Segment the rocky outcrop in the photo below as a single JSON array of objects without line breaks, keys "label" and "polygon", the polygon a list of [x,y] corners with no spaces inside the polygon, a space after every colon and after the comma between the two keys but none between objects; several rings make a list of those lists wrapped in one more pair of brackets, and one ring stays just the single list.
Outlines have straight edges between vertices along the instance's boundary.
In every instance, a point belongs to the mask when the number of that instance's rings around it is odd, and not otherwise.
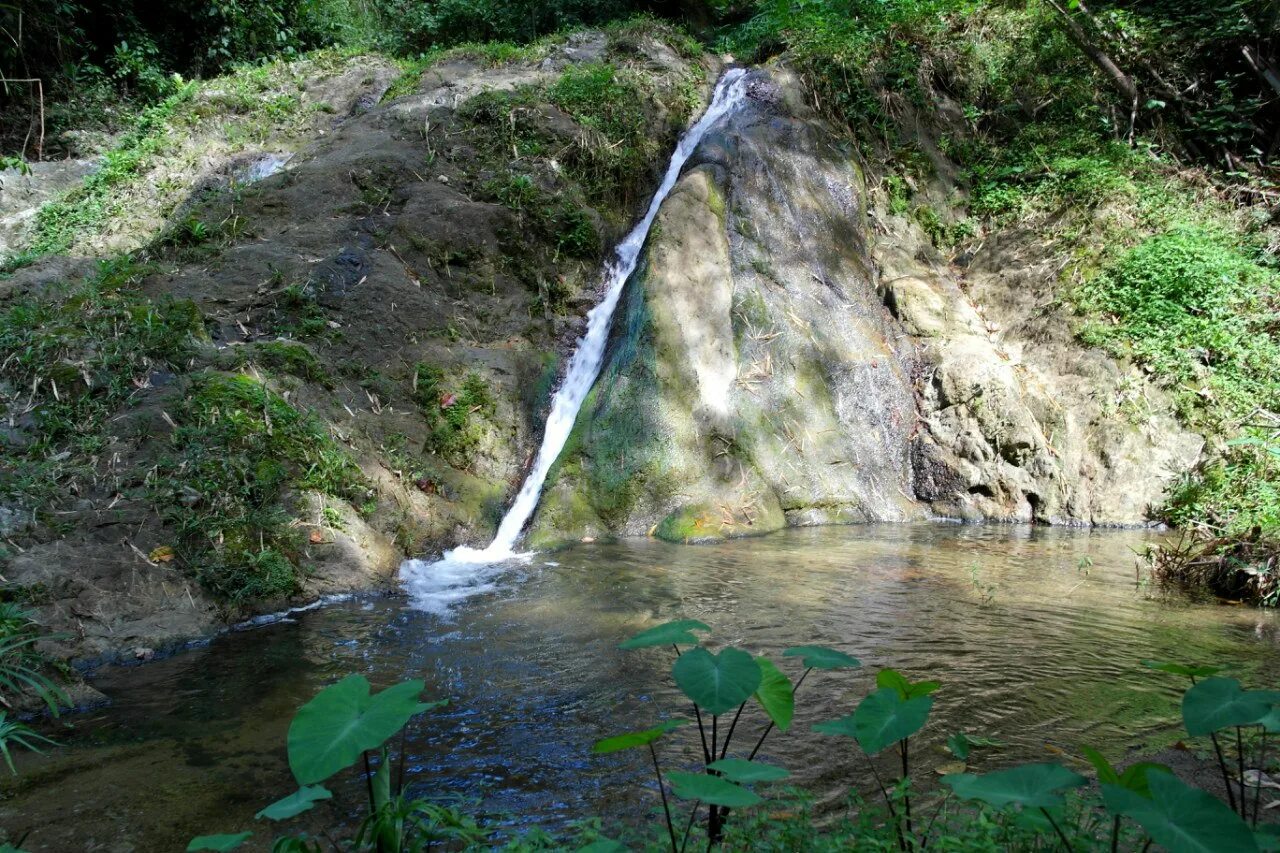
[{"label": "rocky outcrop", "polygon": [[[760,533],[786,525],[928,517],[1077,524],[1142,524],[1174,478],[1195,463],[1202,441],[1178,426],[1164,397],[1133,370],[1075,341],[1068,318],[1047,303],[1054,284],[1051,272],[1033,265],[1007,266],[996,246],[985,250],[963,272],[948,268],[917,226],[899,218],[868,217],[868,192],[858,158],[803,102],[800,83],[782,66],[752,72],[749,103],[709,136],[663,208],[616,323],[609,358],[545,493],[531,533],[535,545],[606,534],[651,534],[678,541]],[[1128,394],[1142,397],[1141,412],[1118,405]]]}]

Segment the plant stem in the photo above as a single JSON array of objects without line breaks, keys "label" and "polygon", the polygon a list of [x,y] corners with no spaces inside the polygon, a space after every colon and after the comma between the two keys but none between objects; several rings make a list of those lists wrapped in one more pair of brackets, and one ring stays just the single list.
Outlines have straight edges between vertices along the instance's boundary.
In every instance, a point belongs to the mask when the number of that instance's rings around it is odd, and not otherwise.
[{"label": "plant stem", "polygon": [[1260,796],[1262,785],[1262,774],[1265,767],[1266,749],[1266,729],[1264,728],[1261,733],[1260,752],[1258,763],[1254,801],[1253,816],[1253,825],[1256,829],[1259,818],[1260,806]]},{"label": "plant stem", "polygon": [[362,753],[366,779],[371,815],[376,809],[372,781],[373,777],[370,764],[368,751],[367,750]]},{"label": "plant stem", "polygon": [[682,839],[680,849],[680,853],[684,853],[700,802],[701,801],[695,801],[688,820]]},{"label": "plant stem", "polygon": [[676,841],[674,827],[667,797],[655,749],[651,741],[648,745],[660,793],[666,821],[669,832],[672,853],[676,853]]},{"label": "plant stem", "polygon": [[1244,771],[1244,755],[1241,726],[1236,726],[1238,780],[1240,788],[1240,806],[1241,818],[1246,821],[1248,820],[1248,808],[1245,790]]},{"label": "plant stem", "polygon": [[1041,810],[1050,823],[1061,840],[1064,846],[1067,851],[1072,851],[1072,847],[1069,841],[1048,810],[1042,807]]},{"label": "plant stem", "polygon": [[1210,733],[1211,740],[1213,744],[1226,790],[1229,804],[1233,812],[1239,812],[1236,803],[1234,793],[1232,789],[1226,762],[1220,743],[1215,733]]},{"label": "plant stem", "polygon": [[717,731],[718,721],[718,715],[712,714],[712,725],[711,729],[712,733],[711,746],[711,755],[713,758],[717,755],[718,739]]},{"label": "plant stem", "polygon": [[708,748],[703,722],[698,706],[694,702],[693,707],[699,731],[702,749],[704,757],[704,764],[708,764],[712,762],[711,754]]},{"label": "plant stem", "polygon": [[863,753],[875,779],[878,787],[885,801],[890,814],[894,821],[895,830],[901,850],[906,851],[907,847],[900,820],[896,809],[870,757]]},{"label": "plant stem", "polygon": [[910,783],[909,770],[909,738],[905,738],[901,741],[900,748],[902,767],[902,782],[904,786],[904,806],[906,829],[907,835],[914,836],[911,812],[911,802],[909,788]]},{"label": "plant stem", "polygon": [[736,728],[737,723],[747,703],[744,701],[739,707],[736,712],[721,749],[719,756],[722,759],[726,757],[730,742]]},{"label": "plant stem", "polygon": [[[747,761],[753,760],[756,755],[762,746],[765,740],[774,727],[774,724],[771,719],[755,746],[749,755]],[[803,683],[808,674],[812,671],[812,667],[805,670],[793,689],[793,698]]]},{"label": "plant stem", "polygon": [[925,829],[921,839],[920,846],[924,850],[927,846],[932,827],[939,816],[941,814],[953,793],[949,790],[938,806]]},{"label": "plant stem", "polygon": [[1113,823],[1111,837],[1111,853],[1118,853],[1118,843],[1121,818],[1118,815],[1113,818]]}]

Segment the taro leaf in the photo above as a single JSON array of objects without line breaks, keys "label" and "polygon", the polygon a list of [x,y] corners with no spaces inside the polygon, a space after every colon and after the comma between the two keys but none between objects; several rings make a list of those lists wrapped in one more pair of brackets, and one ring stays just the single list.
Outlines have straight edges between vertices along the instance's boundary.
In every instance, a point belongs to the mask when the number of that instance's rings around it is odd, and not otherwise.
[{"label": "taro leaf", "polygon": [[865,753],[873,755],[919,731],[925,724],[932,708],[933,698],[926,696],[903,700],[895,688],[882,688],[865,697],[851,716],[856,739]]},{"label": "taro leaf", "polygon": [[963,773],[944,776],[941,781],[949,786],[960,799],[978,800],[997,808],[1015,804],[1028,808],[1051,808],[1063,803],[1063,789],[1079,787],[1087,783],[1085,778],[1056,763],[1040,763],[1024,765],[983,775]]},{"label": "taro leaf", "polygon": [[792,685],[788,677],[767,658],[762,656],[756,659],[761,675],[761,683],[754,695],[756,699],[769,718],[781,732],[786,733],[790,727],[794,712],[794,698]]},{"label": "taro leaf", "polygon": [[192,839],[186,849],[190,853],[197,851],[215,851],[215,853],[223,853],[237,849],[251,837],[252,832],[243,832],[236,834],[225,834],[200,836]]},{"label": "taro leaf", "polygon": [[592,748],[592,752],[596,754],[607,754],[652,743],[671,731],[687,723],[685,719],[673,719],[666,721],[655,727],[646,730],[618,735],[597,741]]},{"label": "taro leaf", "polygon": [[1151,669],[1167,673],[1193,678],[1205,678],[1213,676],[1222,671],[1223,667],[1199,665],[1190,665],[1146,659],[1141,661],[1142,665]]},{"label": "taro leaf", "polygon": [[424,687],[423,680],[406,681],[371,695],[369,682],[361,675],[353,674],[324,689],[298,710],[290,726],[287,741],[290,766],[300,786],[314,784],[353,764],[364,751],[377,748],[403,728],[412,716],[437,705],[417,701]]},{"label": "taro leaf", "polygon": [[1257,851],[1258,847],[1253,834],[1247,825],[1226,805],[1209,793],[1187,785],[1171,773],[1153,773],[1148,776],[1151,799],[1113,785],[1103,785],[1104,803],[1110,812],[1129,817],[1140,825],[1153,840],[1173,853],[1217,853],[1221,851]]},{"label": "taro leaf", "polygon": [[1255,841],[1260,851],[1280,851],[1280,824],[1268,824],[1257,826],[1254,831]]},{"label": "taro leaf", "polygon": [[995,747],[1003,747],[1003,743],[992,738],[962,733],[957,733],[948,737],[947,748],[956,758],[965,761],[974,748]]},{"label": "taro leaf", "polygon": [[1261,726],[1267,733],[1275,733],[1280,732],[1280,704],[1276,704],[1271,707],[1270,711],[1257,721],[1257,724]]},{"label": "taro leaf", "polygon": [[1082,751],[1097,772],[1097,779],[1100,784],[1117,786],[1146,798],[1150,797],[1148,774],[1155,772],[1172,773],[1166,765],[1155,762],[1138,762],[1131,765],[1123,771],[1119,771],[1098,751],[1089,747],[1083,747]]},{"label": "taro leaf", "polygon": [[264,817],[274,821],[286,820],[311,809],[317,801],[331,799],[332,793],[321,785],[301,787],[298,791],[275,802],[257,813],[254,817],[260,819]]},{"label": "taro leaf", "polygon": [[941,683],[934,681],[925,681],[914,683],[910,682],[899,672],[889,667],[880,671],[877,675],[876,683],[878,688],[890,688],[896,690],[901,698],[905,700],[926,696],[939,689]]},{"label": "taro leaf", "polygon": [[963,733],[956,733],[948,737],[946,744],[948,749],[954,757],[962,761],[967,761],[969,755],[971,751],[971,744],[968,737]]},{"label": "taro leaf", "polygon": [[812,730],[824,734],[856,738],[857,734],[854,721],[854,714],[849,714],[844,717],[815,724]]},{"label": "taro leaf", "polygon": [[1243,690],[1239,682],[1233,678],[1211,677],[1199,682],[1187,690],[1183,697],[1182,710],[1184,725],[1191,736],[1209,734],[1228,727],[1257,724],[1270,714],[1273,704],[1280,700],[1280,694],[1275,691]]},{"label": "taro leaf", "polygon": [[1104,756],[1093,747],[1081,747],[1085,757],[1096,770],[1099,784],[1120,785],[1120,774]]},{"label": "taro leaf", "polygon": [[807,668],[823,670],[829,670],[849,668],[858,668],[862,665],[858,659],[837,650],[822,646],[799,646],[786,649],[783,653],[784,657],[801,656],[803,665]]},{"label": "taro leaf", "polygon": [[725,778],[733,782],[746,783],[761,781],[776,781],[787,778],[791,774],[786,769],[773,765],[737,758],[726,758],[707,765],[708,769],[717,771]]},{"label": "taro leaf", "polygon": [[764,800],[757,794],[726,779],[702,773],[694,773],[671,771],[667,775],[676,796],[688,800],[698,800],[711,805],[731,807],[742,807],[756,805]]},{"label": "taro leaf", "polygon": [[620,643],[618,649],[630,650],[648,647],[681,644],[697,645],[699,639],[690,632],[694,630],[710,632],[711,628],[702,621],[688,619],[668,622],[644,631]]},{"label": "taro leaf", "polygon": [[748,700],[760,685],[762,678],[760,668],[750,654],[732,647],[723,649],[717,656],[700,647],[680,656],[673,665],[672,674],[677,685],[697,706],[714,715],[723,714]]}]

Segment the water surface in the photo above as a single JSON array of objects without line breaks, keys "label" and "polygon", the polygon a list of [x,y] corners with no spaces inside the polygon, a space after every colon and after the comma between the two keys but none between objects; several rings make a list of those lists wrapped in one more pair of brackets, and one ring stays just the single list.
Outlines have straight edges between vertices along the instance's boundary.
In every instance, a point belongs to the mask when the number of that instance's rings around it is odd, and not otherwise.
[{"label": "water surface", "polygon": [[[0,825],[16,835],[29,831],[29,850],[181,850],[193,834],[251,828],[256,810],[291,791],[283,740],[292,712],[323,686],[350,672],[363,672],[379,687],[410,676],[426,679],[428,695],[452,701],[416,725],[407,742],[418,793],[477,799],[479,812],[516,827],[535,824],[555,829],[578,817],[640,820],[658,803],[640,753],[592,757],[593,740],[685,711],[668,682],[670,650],[617,651],[616,642],[659,621],[690,616],[714,626],[716,640],[775,655],[791,644],[837,645],[867,665],[855,673],[814,673],[801,689],[793,733],[771,739],[763,753],[792,769],[821,799],[836,800],[852,785],[868,791],[865,766],[848,742],[812,734],[810,724],[848,713],[883,665],[942,681],[933,718],[914,754],[927,767],[949,760],[940,744],[957,729],[997,738],[1008,745],[978,757],[974,769],[1046,756],[1046,745],[1070,750],[1092,743],[1115,757],[1176,738],[1176,683],[1137,665],[1142,657],[1232,663],[1250,682],[1275,684],[1280,671],[1275,614],[1163,594],[1135,582],[1134,553],[1151,534],[1003,526],[873,525],[796,530],[718,545],[680,546],[648,540],[582,546],[537,558],[445,617],[409,609],[400,598],[356,600],[297,615],[292,621],[221,637],[208,645],[145,666],[104,668],[92,682],[115,701],[109,707],[68,717],[61,750],[22,758],[20,781],[4,783]],[[316,810],[319,820],[349,821],[363,791],[357,779],[345,777],[335,801]],[[672,766],[697,762],[687,735],[664,745],[664,757]],[[739,724],[744,737],[760,730],[754,710]],[[264,844],[271,830],[259,823],[256,835]]]}]

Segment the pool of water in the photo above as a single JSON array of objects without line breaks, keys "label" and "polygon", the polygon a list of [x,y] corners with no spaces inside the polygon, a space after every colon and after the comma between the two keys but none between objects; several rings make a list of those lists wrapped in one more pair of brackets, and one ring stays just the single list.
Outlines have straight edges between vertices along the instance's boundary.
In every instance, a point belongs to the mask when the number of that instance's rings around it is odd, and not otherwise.
[{"label": "pool of water", "polygon": [[[512,826],[562,827],[580,817],[640,820],[658,803],[642,753],[591,756],[592,741],[686,710],[669,682],[670,650],[618,651],[619,640],[669,618],[698,618],[714,627],[714,640],[777,656],[790,644],[834,645],[864,660],[859,672],[813,674],[800,691],[793,731],[771,737],[762,754],[790,768],[821,801],[835,801],[853,786],[869,791],[866,767],[850,743],[813,734],[811,724],[850,712],[883,665],[942,681],[933,716],[914,752],[925,771],[950,759],[941,744],[954,730],[986,735],[1006,744],[976,758],[976,770],[1091,743],[1116,757],[1172,741],[1178,720],[1175,683],[1138,665],[1143,657],[1230,663],[1251,682],[1275,684],[1280,671],[1275,614],[1161,593],[1137,581],[1134,554],[1153,534],[1139,532],[924,524],[803,529],[717,545],[679,546],[648,540],[586,545],[535,558],[445,616],[414,611],[399,597],[356,599],[297,615],[288,621],[231,634],[157,663],[102,669],[92,683],[114,701],[107,707],[68,716],[56,735],[63,745],[44,756],[21,755],[19,777],[0,786],[0,824],[32,850],[181,850],[194,834],[253,828],[257,809],[292,790],[283,743],[291,713],[323,686],[350,672],[365,673],[377,688],[404,678],[424,678],[430,697],[448,697],[451,705],[416,722],[406,742],[416,792],[472,800],[477,813]],[[352,820],[363,788],[349,773],[314,818],[329,823]],[[670,766],[697,763],[688,730],[662,747]],[[741,743],[749,748],[761,723],[754,708],[739,723]],[[256,838],[265,850],[270,829],[258,823]]]}]

